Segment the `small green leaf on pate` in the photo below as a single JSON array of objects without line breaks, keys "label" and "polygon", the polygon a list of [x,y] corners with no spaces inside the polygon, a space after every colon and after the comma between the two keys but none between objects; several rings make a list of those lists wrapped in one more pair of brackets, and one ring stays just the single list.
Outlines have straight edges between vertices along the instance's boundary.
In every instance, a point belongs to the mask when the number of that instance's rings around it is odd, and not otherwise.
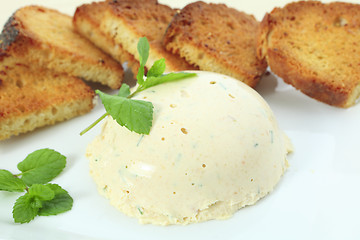
[{"label": "small green leaf on pate", "polygon": [[139,84],[142,84],[144,81],[145,66],[149,56],[149,50],[150,48],[149,43],[146,37],[141,37],[143,38],[140,38],[138,43],[137,48],[139,54],[139,58],[140,66],[138,70],[137,76],[137,80]]},{"label": "small green leaf on pate", "polygon": [[156,85],[162,84],[162,83],[174,81],[187,78],[196,76],[196,73],[176,72],[178,73],[171,73],[157,77],[148,77],[141,87],[145,89],[149,88]]},{"label": "small green leaf on pate", "polygon": [[149,43],[146,37],[141,37],[137,45],[137,49],[139,54],[139,61],[141,66],[145,66],[149,56],[149,52],[150,48]]},{"label": "small green leaf on pate", "polygon": [[124,126],[130,130],[140,134],[149,134],[152,125],[153,113],[153,106],[151,102],[130,99],[118,96],[110,95],[102,92],[96,89],[96,93],[99,94],[101,100],[107,112],[117,121],[119,125]]},{"label": "small green leaf on pate", "polygon": [[29,188],[29,192],[30,196],[35,197],[37,197],[39,200],[44,201],[52,200],[55,196],[55,194],[53,190],[48,186],[40,184],[34,184]]},{"label": "small green leaf on pate", "polygon": [[145,65],[148,59],[150,47],[146,36],[139,39],[137,47],[139,55],[139,60],[140,64],[136,78],[138,86],[137,89],[130,94],[129,85],[123,84],[117,95],[112,97],[98,90],[95,91],[99,95],[106,110],[106,113],[101,116],[79,134],[82,135],[86,133],[106,117],[110,115],[122,126],[126,127],[131,131],[141,134],[149,134],[152,125],[153,113],[153,107],[152,103],[138,100],[130,100],[133,96],[142,91],[153,86],[167,82],[173,81],[195,76],[198,74],[194,73],[187,73],[183,72],[175,73],[163,74],[166,68],[165,59],[161,59],[154,62],[153,66],[148,70],[146,81],[144,77],[145,69]]},{"label": "small green leaf on pate", "polygon": [[161,76],[164,72],[166,68],[165,59],[163,58],[154,62],[153,66],[150,69],[147,73],[147,77],[157,77]]},{"label": "small green leaf on pate", "polygon": [[38,214],[39,216],[43,216],[56,215],[65,212],[72,209],[73,204],[73,200],[66,190],[62,189],[59,185],[55,184],[48,184],[44,186],[46,186],[52,189],[55,194],[55,196],[52,200],[48,201],[44,201],[41,210],[40,208]]},{"label": "small green leaf on pate", "polygon": [[119,88],[118,96],[123,97],[128,97],[130,94],[130,89],[129,85],[123,83],[121,86],[120,90]]},{"label": "small green leaf on pate", "polygon": [[26,188],[26,186],[23,180],[16,177],[10,172],[6,170],[0,170],[0,190],[4,191],[15,192],[23,192]]},{"label": "small green leaf on pate", "polygon": [[138,83],[143,83],[144,81],[144,76],[145,72],[144,67],[142,67],[140,66],[137,74],[136,77]]},{"label": "small green leaf on pate", "polygon": [[35,207],[34,206],[34,201],[35,201],[33,197],[31,197],[29,193],[26,193],[26,194],[18,198],[15,203],[13,209],[13,217],[15,222],[18,223],[27,223],[34,219],[35,217],[38,213],[39,208]]},{"label": "small green leaf on pate", "polygon": [[140,85],[141,84],[144,82],[144,73],[145,75],[144,67],[142,67],[140,66],[138,70],[137,76],[136,79],[137,77],[137,81]]},{"label": "small green leaf on pate", "polygon": [[22,172],[21,178],[26,184],[30,186],[37,183],[42,184],[46,183],[50,181],[58,175],[64,168],[66,164],[66,157],[62,155],[54,150],[48,149],[41,149],[36,151],[35,151],[27,156],[24,160],[17,165],[18,169]]}]

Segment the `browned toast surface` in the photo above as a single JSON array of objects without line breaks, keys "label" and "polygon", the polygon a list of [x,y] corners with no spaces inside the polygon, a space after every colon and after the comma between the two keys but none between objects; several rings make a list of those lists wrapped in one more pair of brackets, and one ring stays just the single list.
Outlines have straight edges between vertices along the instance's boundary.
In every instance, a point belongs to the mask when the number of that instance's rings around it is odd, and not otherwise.
[{"label": "browned toast surface", "polygon": [[150,55],[146,67],[149,68],[157,60],[161,58],[165,58],[167,67],[165,71],[180,71],[182,70],[197,69],[188,63],[177,55],[170,52],[166,51],[162,43],[162,38],[165,32],[166,28],[170,22],[176,11],[165,5],[156,3],[156,1],[139,0],[133,1],[119,0],[117,1],[108,2],[109,6],[105,12],[104,18],[101,24],[101,29],[112,36],[116,43],[120,43],[124,48],[138,60],[137,43],[140,37],[147,37],[150,44]]},{"label": "browned toast surface", "polygon": [[338,3],[323,4],[319,2],[306,2],[302,1],[289,4],[282,8],[275,8],[271,13],[266,15],[261,24],[261,31],[258,41],[258,57],[266,58],[271,70],[285,81],[309,96],[325,103],[340,107],[348,107],[354,104],[360,95],[360,46],[359,42],[360,36],[360,4]]},{"label": "browned toast surface", "polygon": [[105,32],[100,28],[100,24],[103,18],[105,11],[109,4],[105,2],[94,2],[90,4],[83,4],[77,8],[73,18],[73,24],[76,31],[81,35],[89,40],[98,47],[111,56],[116,60],[121,63],[127,63],[127,67],[131,69],[134,75],[136,76],[139,65],[139,62],[128,51],[124,50],[121,44],[116,44],[114,40],[110,35]]},{"label": "browned toast surface", "polygon": [[60,73],[65,72],[71,75],[80,77],[84,79],[99,82],[114,88],[120,87],[123,76],[123,71],[122,66],[106,54],[101,51],[90,42],[76,33],[72,25],[72,18],[57,11],[43,7],[37,6],[29,6],[18,9],[8,21],[3,30],[0,43],[4,54],[17,58],[22,58],[23,63],[24,61],[48,68]]},{"label": "browned toast surface", "polygon": [[49,70],[19,63],[15,63],[12,65],[6,65],[10,62],[1,62],[0,67],[0,140],[2,140],[18,134],[27,132],[46,125],[50,125],[85,113],[91,110],[93,106],[93,98],[94,94],[91,88],[86,85],[81,79],[63,74],[59,74]]},{"label": "browned toast surface", "polygon": [[238,11],[223,4],[209,4],[202,2],[195,2],[186,6],[175,16],[167,30],[164,39],[164,43],[167,49],[174,53],[178,53],[188,61],[193,64],[198,65],[201,70],[214,71],[232,76],[240,80],[253,87],[256,85],[266,68],[266,62],[259,60],[256,56],[256,36],[259,26],[259,24],[253,16]]}]

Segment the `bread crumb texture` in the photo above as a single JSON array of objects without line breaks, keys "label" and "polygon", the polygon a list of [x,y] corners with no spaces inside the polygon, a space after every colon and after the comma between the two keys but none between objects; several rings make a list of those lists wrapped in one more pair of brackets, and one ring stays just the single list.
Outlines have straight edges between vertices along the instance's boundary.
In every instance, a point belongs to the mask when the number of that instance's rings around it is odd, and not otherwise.
[{"label": "bread crumb texture", "polygon": [[59,73],[66,72],[70,75],[80,77],[87,80],[99,82],[112,88],[119,88],[123,77],[123,69],[121,65],[92,44],[92,43],[75,32],[72,23],[72,18],[55,10],[50,9],[38,6],[29,6],[18,9],[10,18],[3,29],[0,39],[3,43],[1,47],[4,53],[20,59],[24,62],[35,64],[45,67]]},{"label": "bread crumb texture", "polygon": [[259,28],[259,24],[254,17],[243,12],[238,11],[223,4],[209,4],[202,2],[196,2],[188,5],[181,10],[173,19],[165,34],[164,41],[166,49],[179,54],[192,64],[198,65],[201,70],[211,71],[225,74],[241,80],[250,86],[255,87],[267,66],[265,60],[259,60],[256,56],[256,38]]},{"label": "bread crumb texture", "polygon": [[166,50],[162,43],[162,39],[166,29],[176,11],[168,6],[151,1],[116,1],[108,2],[109,6],[104,14],[104,18],[101,22],[101,29],[112,37],[117,44],[121,44],[125,49],[139,61],[139,56],[137,50],[137,45],[139,38],[144,36],[148,39],[150,46],[150,54],[146,66],[149,69],[155,61],[161,58],[165,58],[166,62],[166,71],[169,72],[174,71],[191,70],[198,69],[181,58],[181,57]]},{"label": "bread crumb texture", "polygon": [[276,8],[264,17],[261,24],[261,30],[259,35],[257,53],[259,57],[266,59],[272,71],[285,81],[309,96],[330,105],[347,108],[355,104],[360,95],[360,46],[359,42],[360,36],[360,5],[354,4],[337,2],[328,4],[312,1],[301,1],[289,4],[282,8]]},{"label": "bread crumb texture", "polygon": [[104,16],[104,12],[105,12],[108,6],[108,2],[95,2],[88,4],[83,4],[77,8],[73,18],[73,24],[76,31],[81,35],[89,40],[95,45],[108,54],[116,60],[121,63],[126,63],[128,68],[132,71],[133,75],[136,76],[139,66],[139,62],[135,59],[133,55],[126,51],[121,44],[115,42],[111,35],[104,31],[100,26]]},{"label": "bread crumb texture", "polygon": [[58,74],[45,69],[33,67],[19,63],[12,65],[8,65],[2,64],[0,68],[0,140],[6,139],[14,135],[34,130],[36,128],[66,120],[88,112],[94,107],[92,101],[94,94],[91,88],[86,85],[81,79],[63,74]]}]

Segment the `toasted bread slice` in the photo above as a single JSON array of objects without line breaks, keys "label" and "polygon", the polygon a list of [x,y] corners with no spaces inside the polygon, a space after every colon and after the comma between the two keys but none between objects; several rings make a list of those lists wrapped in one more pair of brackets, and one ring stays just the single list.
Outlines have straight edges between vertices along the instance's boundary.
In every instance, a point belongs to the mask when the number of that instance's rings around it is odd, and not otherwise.
[{"label": "toasted bread slice", "polygon": [[84,79],[102,83],[113,88],[119,88],[123,77],[123,69],[121,65],[99,49],[90,42],[76,33],[72,25],[72,18],[57,11],[38,6],[29,6],[17,10],[5,25],[0,40],[6,43],[2,45],[6,54],[20,59],[24,62],[35,64],[51,69],[59,73],[66,72],[71,75],[80,77]]},{"label": "toasted bread slice", "polygon": [[[81,79],[63,74],[59,74],[47,69],[27,65],[2,59],[0,66],[0,140],[6,139],[14,135],[27,132],[46,125],[50,125],[88,112],[93,108],[93,100],[94,92]],[[7,65],[10,63],[14,65]]]},{"label": "toasted bread slice", "polygon": [[202,70],[212,71],[222,73],[231,76],[240,80],[252,87],[256,86],[260,78],[265,71],[267,66],[265,60],[259,60],[256,56],[256,34],[259,28],[259,24],[253,16],[238,11],[223,4],[209,4],[202,2],[195,2],[186,6],[175,16],[167,30],[164,38],[164,42],[166,49],[174,53],[178,53],[189,62],[198,66]]},{"label": "toasted bread slice", "polygon": [[138,0],[134,1],[119,0],[115,1],[109,2],[100,25],[101,29],[112,37],[116,44],[120,44],[132,55],[139,61],[139,56],[137,50],[137,44],[140,37],[147,37],[150,45],[150,54],[146,66],[149,69],[155,61],[161,58],[165,58],[166,62],[166,72],[196,69],[195,67],[189,64],[182,58],[165,50],[164,46],[162,44],[162,38],[168,25],[176,11],[165,5],[159,4],[152,0]]},{"label": "toasted bread slice", "polygon": [[360,94],[360,47],[359,43],[360,35],[360,5],[347,3],[337,3],[324,4],[312,1],[306,2],[303,1],[289,4],[282,8],[275,8],[270,14],[266,14],[261,24],[261,33],[258,40],[258,57],[266,58],[271,70],[285,81],[309,96],[323,102],[331,105],[345,108],[354,105]]},{"label": "toasted bread slice", "polygon": [[127,67],[131,69],[135,77],[139,67],[139,62],[128,51],[124,50],[121,44],[115,43],[114,39],[100,28],[100,24],[103,18],[105,9],[109,5],[105,2],[94,2],[90,4],[83,4],[77,8],[73,18],[73,24],[76,31],[81,35],[89,40],[95,45],[111,56],[116,60],[121,63],[127,63]]}]

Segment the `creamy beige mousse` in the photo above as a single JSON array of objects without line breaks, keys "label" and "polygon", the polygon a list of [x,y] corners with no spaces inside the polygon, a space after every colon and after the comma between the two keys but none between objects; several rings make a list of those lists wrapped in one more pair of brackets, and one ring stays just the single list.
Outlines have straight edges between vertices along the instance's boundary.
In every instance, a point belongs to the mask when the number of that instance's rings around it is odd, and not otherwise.
[{"label": "creamy beige mousse", "polygon": [[97,184],[99,192],[110,200],[111,204],[127,215],[138,218],[141,223],[150,223],[159,225],[195,223],[212,219],[224,219],[230,217],[239,209],[247,205],[251,205],[272,191],[287,167],[287,155],[292,149],[290,141],[279,128],[270,108],[260,95],[251,88],[239,81],[221,74],[199,71],[197,77],[167,83],[150,88],[138,94],[133,98],[152,102],[154,106],[154,121],[149,135],[140,135],[120,126],[110,116],[106,119],[101,134],[87,147],[87,156],[90,161],[91,174]]}]

